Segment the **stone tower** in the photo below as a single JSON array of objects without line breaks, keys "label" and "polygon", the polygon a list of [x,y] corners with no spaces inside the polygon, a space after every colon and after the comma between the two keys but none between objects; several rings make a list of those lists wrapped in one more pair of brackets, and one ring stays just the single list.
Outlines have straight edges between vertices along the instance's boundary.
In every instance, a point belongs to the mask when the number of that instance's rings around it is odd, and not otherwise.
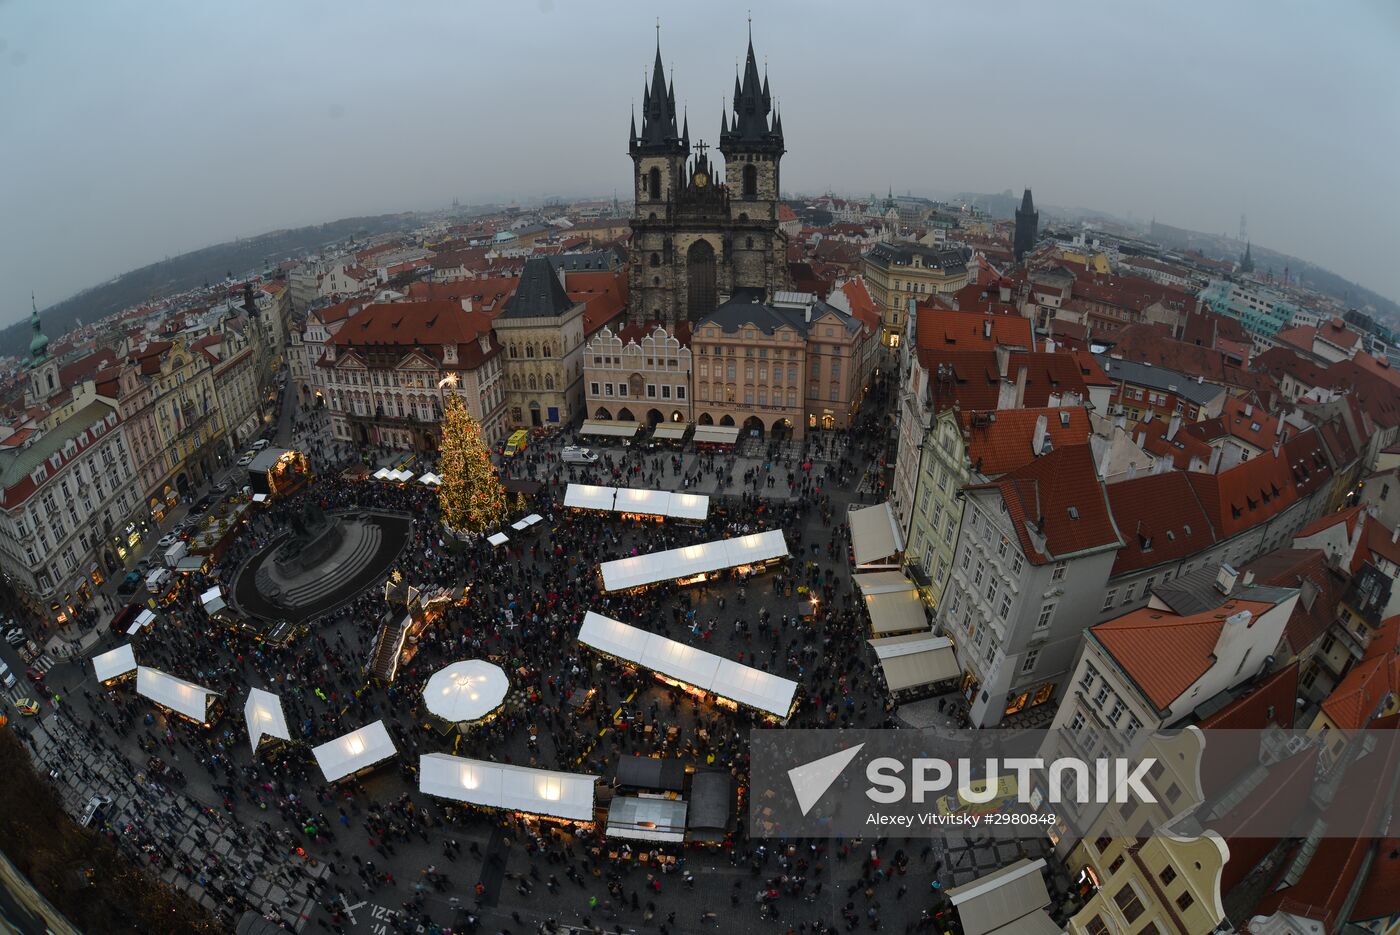
[{"label": "stone tower", "polygon": [[1025,254],[1033,251],[1038,235],[1038,212],[1034,208],[1031,191],[1028,187],[1024,191],[1022,203],[1015,213],[1014,243],[1013,247],[1015,261],[1021,261]]}]

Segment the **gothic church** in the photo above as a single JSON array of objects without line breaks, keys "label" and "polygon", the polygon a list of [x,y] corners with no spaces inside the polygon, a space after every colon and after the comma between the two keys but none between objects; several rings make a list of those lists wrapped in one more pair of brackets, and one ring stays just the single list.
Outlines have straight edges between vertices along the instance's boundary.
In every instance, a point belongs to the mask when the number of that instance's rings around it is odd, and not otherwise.
[{"label": "gothic church", "polygon": [[716,173],[703,140],[691,146],[687,115],[677,115],[674,86],[666,81],[658,42],[650,88],[644,88],[641,132],[633,115],[629,151],[634,163],[635,210],[631,222],[629,301],[632,321],[694,321],[744,289],[770,300],[775,291],[791,288],[786,259],[787,236],[779,229],[780,160],[785,151],[780,115],[773,108],[766,75],[760,79],[750,35],[743,77],[735,76],[731,115],[723,112],[718,149],[724,160],[722,180]]}]

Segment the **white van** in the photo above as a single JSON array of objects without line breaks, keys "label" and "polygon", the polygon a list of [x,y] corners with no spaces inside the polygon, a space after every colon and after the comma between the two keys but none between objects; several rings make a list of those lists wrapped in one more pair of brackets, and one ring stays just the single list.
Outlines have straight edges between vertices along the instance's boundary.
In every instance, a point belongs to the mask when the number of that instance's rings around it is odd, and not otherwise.
[{"label": "white van", "polygon": [[599,456],[589,448],[577,446],[567,446],[562,449],[561,458],[565,463],[574,464],[591,464],[598,461]]},{"label": "white van", "polygon": [[146,586],[148,591],[153,594],[160,594],[172,575],[170,569],[162,567],[153,570],[149,573],[146,579]]}]

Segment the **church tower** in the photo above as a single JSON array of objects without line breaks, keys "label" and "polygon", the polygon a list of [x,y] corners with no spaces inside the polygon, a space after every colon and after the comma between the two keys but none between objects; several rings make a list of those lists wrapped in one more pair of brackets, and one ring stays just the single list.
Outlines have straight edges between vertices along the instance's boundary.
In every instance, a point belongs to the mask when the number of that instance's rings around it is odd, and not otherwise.
[{"label": "church tower", "polygon": [[1017,262],[1021,261],[1024,255],[1033,251],[1038,237],[1038,212],[1034,208],[1031,191],[1028,187],[1024,192],[1021,205],[1015,212],[1014,242],[1013,243],[1014,257]]},{"label": "church tower", "polygon": [[30,322],[33,335],[30,345],[30,353],[26,366],[29,372],[30,387],[26,396],[26,403],[32,405],[44,402],[54,396],[61,388],[59,381],[58,364],[48,352],[48,338],[43,332],[37,306],[31,296],[32,312]]},{"label": "church tower", "polygon": [[633,115],[628,149],[634,164],[634,209],[632,219],[631,253],[634,259],[629,272],[629,294],[634,320],[671,319],[676,285],[671,273],[672,238],[668,234],[674,215],[676,194],[684,183],[686,162],[690,149],[687,119],[679,132],[673,83],[667,84],[660,52],[658,27],[657,46],[650,87],[644,87],[641,133]]}]

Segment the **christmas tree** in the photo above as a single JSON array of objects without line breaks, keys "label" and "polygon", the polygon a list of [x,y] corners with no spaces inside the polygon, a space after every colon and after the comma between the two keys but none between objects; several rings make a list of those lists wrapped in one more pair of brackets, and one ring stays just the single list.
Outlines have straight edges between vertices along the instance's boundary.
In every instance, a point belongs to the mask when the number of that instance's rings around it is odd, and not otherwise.
[{"label": "christmas tree", "polygon": [[[505,492],[483,442],[479,423],[470,415],[460,396],[452,389],[444,393],[440,470],[439,503],[443,522],[455,531],[480,532],[499,523],[506,514]],[[448,386],[455,386],[455,380],[451,376],[442,382]]]}]

